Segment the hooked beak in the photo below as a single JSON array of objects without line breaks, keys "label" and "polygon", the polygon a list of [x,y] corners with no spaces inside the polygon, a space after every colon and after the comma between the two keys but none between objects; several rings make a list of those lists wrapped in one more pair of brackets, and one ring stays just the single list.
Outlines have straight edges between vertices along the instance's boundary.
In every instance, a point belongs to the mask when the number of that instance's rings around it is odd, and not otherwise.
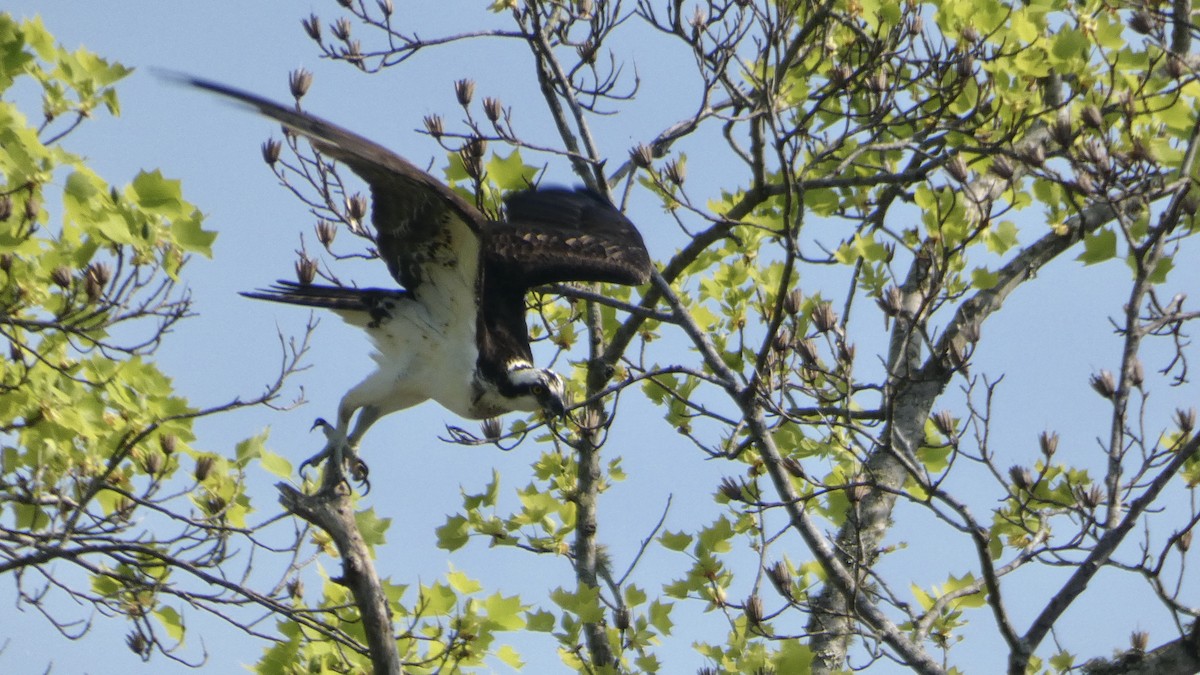
[{"label": "hooked beak", "polygon": [[559,396],[551,396],[545,401],[543,409],[547,416],[558,418],[564,417],[566,411],[564,401]]}]

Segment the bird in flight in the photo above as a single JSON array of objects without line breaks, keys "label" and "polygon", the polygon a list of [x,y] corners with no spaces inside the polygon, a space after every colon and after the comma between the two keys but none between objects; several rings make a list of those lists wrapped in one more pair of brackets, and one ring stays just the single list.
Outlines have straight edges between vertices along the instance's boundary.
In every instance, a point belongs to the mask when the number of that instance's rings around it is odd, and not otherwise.
[{"label": "bird in flight", "polygon": [[384,416],[432,399],[463,418],[483,419],[509,412],[540,410],[553,417],[565,414],[564,382],[556,372],[534,366],[525,314],[525,297],[531,288],[555,282],[606,282],[640,286],[651,277],[651,261],[637,228],[617,209],[599,194],[583,189],[543,188],[514,193],[506,199],[503,220],[491,219],[443,183],[386,148],[320,118],[218,83],[187,77],[189,84],[243,103],[307,139],[317,151],[348,166],[370,186],[375,247],[401,288],[361,288],[280,281],[267,289],[242,294],[252,298],[332,310],[349,323],[365,330],[375,346],[376,370],[342,397],[334,426],[318,420],[329,440],[324,449],[304,462],[300,468],[328,460],[339,482],[347,465],[357,480],[366,479],[366,467],[357,456],[358,444],[369,427]]}]

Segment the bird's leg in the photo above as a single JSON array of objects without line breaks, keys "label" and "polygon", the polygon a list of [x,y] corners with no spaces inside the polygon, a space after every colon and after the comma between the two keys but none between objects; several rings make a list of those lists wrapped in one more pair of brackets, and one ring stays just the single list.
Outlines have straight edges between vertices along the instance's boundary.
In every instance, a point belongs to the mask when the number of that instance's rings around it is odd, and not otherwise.
[{"label": "bird's leg", "polygon": [[321,428],[327,439],[326,445],[321,451],[303,461],[299,468],[299,472],[302,478],[307,467],[315,467],[328,460],[327,471],[333,472],[328,483],[335,484],[344,480],[343,472],[344,452],[347,443],[344,424],[335,427],[322,418],[317,418],[311,429]]},{"label": "bird's leg", "polygon": [[339,410],[339,424],[335,427],[320,417],[314,422],[313,429],[320,427],[327,438],[327,443],[321,451],[304,461],[299,469],[302,476],[306,467],[314,467],[323,462],[327,462],[326,475],[323,485],[334,486],[345,480],[345,469],[349,467],[350,477],[356,481],[365,485],[365,492],[369,492],[368,467],[358,456],[357,451],[358,444],[368,428],[383,415],[376,406],[364,406],[358,410],[358,416],[353,430],[348,436],[345,431],[355,411],[343,409]]},{"label": "bird's leg", "polygon": [[357,456],[357,449],[361,439],[369,427],[375,423],[382,415],[381,409],[371,404],[360,408],[353,431],[345,439],[343,450],[344,455],[343,459],[350,468],[351,474],[355,480],[366,484],[366,491],[370,490],[370,484],[367,478],[369,471],[368,466]]}]

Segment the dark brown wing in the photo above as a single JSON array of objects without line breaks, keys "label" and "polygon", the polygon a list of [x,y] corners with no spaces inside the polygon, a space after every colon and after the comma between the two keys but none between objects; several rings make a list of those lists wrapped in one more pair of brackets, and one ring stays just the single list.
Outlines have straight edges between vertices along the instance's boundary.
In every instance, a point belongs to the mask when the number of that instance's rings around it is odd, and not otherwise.
[{"label": "dark brown wing", "polygon": [[526,288],[553,282],[580,281],[608,282],[635,285],[645,283],[650,277],[651,262],[643,241],[635,226],[618,210],[601,196],[584,189],[545,188],[516,193],[506,200],[506,222],[489,223],[483,234],[485,261],[489,275],[498,273],[504,276],[503,284],[510,287],[521,285]]},{"label": "dark brown wing", "polygon": [[[304,136],[322,153],[347,165],[370,185],[372,197],[372,223],[376,229],[379,253],[386,262],[393,277],[421,300],[435,293],[459,307],[473,307],[479,255],[479,231],[486,221],[481,213],[447,186],[386,148],[322,119],[278,104],[253,94],[201,79],[183,77],[191,85],[240,101]],[[422,285],[436,285],[436,290]]]}]

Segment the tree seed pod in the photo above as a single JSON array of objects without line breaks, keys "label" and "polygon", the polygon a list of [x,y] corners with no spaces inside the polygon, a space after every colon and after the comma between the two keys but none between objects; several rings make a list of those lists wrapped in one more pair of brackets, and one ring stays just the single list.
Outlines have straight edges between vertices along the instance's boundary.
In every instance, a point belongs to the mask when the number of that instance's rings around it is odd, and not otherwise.
[{"label": "tree seed pod", "polygon": [[1057,144],[1062,148],[1066,148],[1070,147],[1074,139],[1074,132],[1068,115],[1064,109],[1059,115],[1054,123],[1051,127],[1051,134]]},{"label": "tree seed pod", "polygon": [[848,64],[838,64],[832,70],[830,74],[830,82],[837,88],[844,88],[850,81],[853,76],[853,70]]},{"label": "tree seed pod", "polygon": [[672,183],[678,186],[682,186],[686,179],[686,165],[680,161],[670,160],[666,164],[665,169],[668,180]]},{"label": "tree seed pod", "polygon": [[176,451],[178,438],[173,434],[163,434],[159,436],[159,442],[160,448],[166,456],[170,456]]},{"label": "tree seed pod", "polygon": [[758,626],[762,623],[764,616],[764,607],[761,599],[756,593],[747,598],[743,605],[743,610],[748,622],[752,626]]},{"label": "tree seed pod", "polygon": [[1188,530],[1179,534],[1176,544],[1181,551],[1186,553],[1189,549],[1193,538],[1193,530]]},{"label": "tree seed pod", "polygon": [[59,266],[52,271],[51,276],[52,282],[62,288],[67,289],[72,285],[73,279],[73,275],[71,270],[64,266]]},{"label": "tree seed pod", "polygon": [[456,98],[459,104],[464,107],[468,106],[472,101],[475,85],[474,81],[469,79],[463,79],[457,80],[454,86]]},{"label": "tree seed pod", "polygon": [[838,327],[838,316],[836,312],[833,308],[831,302],[821,302],[811,311],[811,318],[815,326],[819,332],[824,333],[835,331]]},{"label": "tree seed pod", "polygon": [[321,30],[319,18],[315,14],[311,14],[308,18],[302,20],[302,25],[305,31],[311,39],[319,43],[321,42]]},{"label": "tree seed pod", "polygon": [[1048,458],[1052,457],[1055,453],[1057,449],[1059,441],[1059,434],[1056,432],[1044,432],[1039,435],[1039,442],[1042,453]]},{"label": "tree seed pod", "polygon": [[157,475],[163,467],[163,455],[156,452],[149,452],[145,458],[144,463],[144,468],[146,473],[152,476]]},{"label": "tree seed pod", "polygon": [[1090,104],[1085,106],[1081,112],[1081,120],[1090,127],[1097,130],[1103,130],[1104,126],[1104,121],[1103,116],[1099,108],[1094,105]]},{"label": "tree seed pod", "polygon": [[1027,468],[1017,465],[1013,465],[1009,470],[1009,475],[1013,485],[1022,491],[1027,491],[1031,486],[1033,481],[1031,472]]},{"label": "tree seed pod", "polygon": [[1137,10],[1130,16],[1129,25],[1135,32],[1144,35],[1150,34],[1154,27],[1154,22],[1148,13],[1143,10]]},{"label": "tree seed pod", "polygon": [[127,635],[125,641],[128,648],[134,653],[143,658],[147,658],[150,654],[151,644],[140,632],[136,631]]},{"label": "tree seed pod", "polygon": [[1145,631],[1134,631],[1131,635],[1131,646],[1133,651],[1140,653],[1144,653],[1148,646],[1149,634]]},{"label": "tree seed pod", "polygon": [[990,169],[992,173],[1007,181],[1011,181],[1016,172],[1016,167],[1008,157],[1003,155],[996,155],[993,159]]},{"label": "tree seed pod", "polygon": [[1091,485],[1086,487],[1082,486],[1076,489],[1076,496],[1082,506],[1089,511],[1095,510],[1099,506],[1103,499],[1103,494],[1098,485]]},{"label": "tree seed pod", "polygon": [[795,316],[799,313],[803,306],[803,295],[800,289],[794,289],[785,296],[783,306],[785,312],[791,316]]},{"label": "tree seed pod", "polygon": [[426,131],[436,139],[440,139],[444,134],[444,127],[442,117],[435,114],[431,115],[425,116],[423,120]]},{"label": "tree seed pod", "polygon": [[298,282],[302,285],[311,285],[316,278],[317,268],[317,261],[303,254],[300,254],[295,264],[295,271]]},{"label": "tree seed pod", "polygon": [[639,168],[649,168],[652,164],[653,158],[652,151],[647,145],[639,144],[630,150],[630,157],[633,164]]},{"label": "tree seed pod", "polygon": [[24,211],[25,219],[29,221],[35,221],[40,213],[40,201],[36,195],[31,194],[27,199],[24,206]]},{"label": "tree seed pod", "polygon": [[304,591],[304,583],[298,576],[288,581],[286,585],[286,589],[290,597],[295,600],[298,600],[303,597]]},{"label": "tree seed pod", "polygon": [[952,413],[948,410],[941,410],[930,417],[938,431],[949,438],[953,438],[957,435],[957,431],[954,419]]},{"label": "tree seed pod", "polygon": [[806,338],[796,342],[795,349],[800,356],[803,363],[808,366],[812,366],[818,363],[819,357],[818,349],[815,341],[810,338]]},{"label": "tree seed pod", "polygon": [[778,353],[782,353],[791,348],[792,337],[789,331],[782,328],[773,336],[771,346],[772,350]]},{"label": "tree seed pod", "polygon": [[1168,56],[1165,69],[1168,76],[1175,80],[1182,78],[1189,70],[1184,60],[1174,54]]},{"label": "tree seed pod", "polygon": [[1040,144],[1035,144],[1028,147],[1024,148],[1021,154],[1023,161],[1032,166],[1039,167],[1044,164],[1046,157],[1044,147]]},{"label": "tree seed pod", "polygon": [[393,0],[376,0],[382,14],[386,17],[390,17],[394,12],[394,7]]},{"label": "tree seed pod", "polygon": [[788,473],[794,477],[802,479],[806,478],[806,474],[800,462],[794,458],[788,457],[782,460],[781,465]]},{"label": "tree seed pod", "polygon": [[946,165],[947,171],[953,179],[960,183],[965,183],[969,176],[969,172],[967,164],[961,155],[956,154]]},{"label": "tree seed pod", "polygon": [[355,193],[346,201],[347,214],[350,219],[361,223],[365,220],[368,209],[368,202],[366,197],[361,193]]},{"label": "tree seed pod", "polygon": [[1115,378],[1111,372],[1107,370],[1101,370],[1099,374],[1093,375],[1090,379],[1090,384],[1093,389],[1103,397],[1110,400],[1114,397],[1116,390]]},{"label": "tree seed pod", "polygon": [[745,502],[745,497],[744,490],[742,484],[729,477],[724,477],[719,484],[719,492],[731,501]]},{"label": "tree seed pod", "polygon": [[1135,358],[1130,368],[1129,375],[1130,383],[1135,387],[1141,388],[1144,382],[1144,367],[1140,359]]},{"label": "tree seed pod", "polygon": [[350,35],[352,26],[349,20],[345,17],[340,17],[335,23],[331,25],[331,31],[336,38],[343,41],[347,41]]},{"label": "tree seed pod", "polygon": [[1186,410],[1179,408],[1175,412],[1175,422],[1184,433],[1190,433],[1195,427],[1197,412],[1195,408],[1190,408]]},{"label": "tree seed pod", "polygon": [[94,278],[96,282],[101,286],[107,285],[111,278],[111,268],[105,263],[101,262],[97,262],[89,265],[86,270],[85,274],[90,278]]},{"label": "tree seed pod", "polygon": [[292,96],[297,100],[301,99],[308,91],[313,81],[313,73],[304,68],[300,68],[292,71],[289,75],[289,86]]},{"label": "tree seed pod", "polygon": [[280,141],[274,139],[270,139],[261,144],[261,150],[263,159],[268,165],[273,167],[278,161],[280,156],[282,145]]},{"label": "tree seed pod", "polygon": [[793,577],[786,564],[782,561],[778,561],[768,566],[765,571],[768,578],[779,594],[790,601],[795,600],[792,588],[794,581]]},{"label": "tree seed pod", "polygon": [[629,609],[623,605],[614,610],[614,626],[620,631],[624,631],[628,629],[630,625],[631,617]]},{"label": "tree seed pod", "polygon": [[215,464],[215,458],[210,455],[204,455],[196,459],[193,475],[197,482],[204,482],[209,476]]},{"label": "tree seed pod", "polygon": [[1086,196],[1094,194],[1095,190],[1095,185],[1090,175],[1084,172],[1080,172],[1076,176],[1073,186],[1079,193]]},{"label": "tree seed pod", "polygon": [[336,223],[323,219],[319,219],[314,228],[318,240],[327,250],[336,239],[337,229]]},{"label": "tree seed pod", "polygon": [[848,366],[854,362],[856,351],[856,346],[853,344],[848,344],[843,341],[838,344],[838,357],[840,362]]},{"label": "tree seed pod", "polygon": [[486,116],[491,122],[496,123],[502,115],[503,111],[502,105],[500,101],[493,97],[484,97],[483,102],[484,111]]},{"label": "tree seed pod", "polygon": [[97,282],[93,276],[89,275],[85,275],[84,280],[84,289],[89,303],[94,304],[100,300],[103,294],[103,287]]},{"label": "tree seed pod", "polygon": [[361,65],[362,61],[362,57],[361,44],[359,40],[352,40],[347,42],[347,47],[343,55],[346,60],[356,65]]}]

